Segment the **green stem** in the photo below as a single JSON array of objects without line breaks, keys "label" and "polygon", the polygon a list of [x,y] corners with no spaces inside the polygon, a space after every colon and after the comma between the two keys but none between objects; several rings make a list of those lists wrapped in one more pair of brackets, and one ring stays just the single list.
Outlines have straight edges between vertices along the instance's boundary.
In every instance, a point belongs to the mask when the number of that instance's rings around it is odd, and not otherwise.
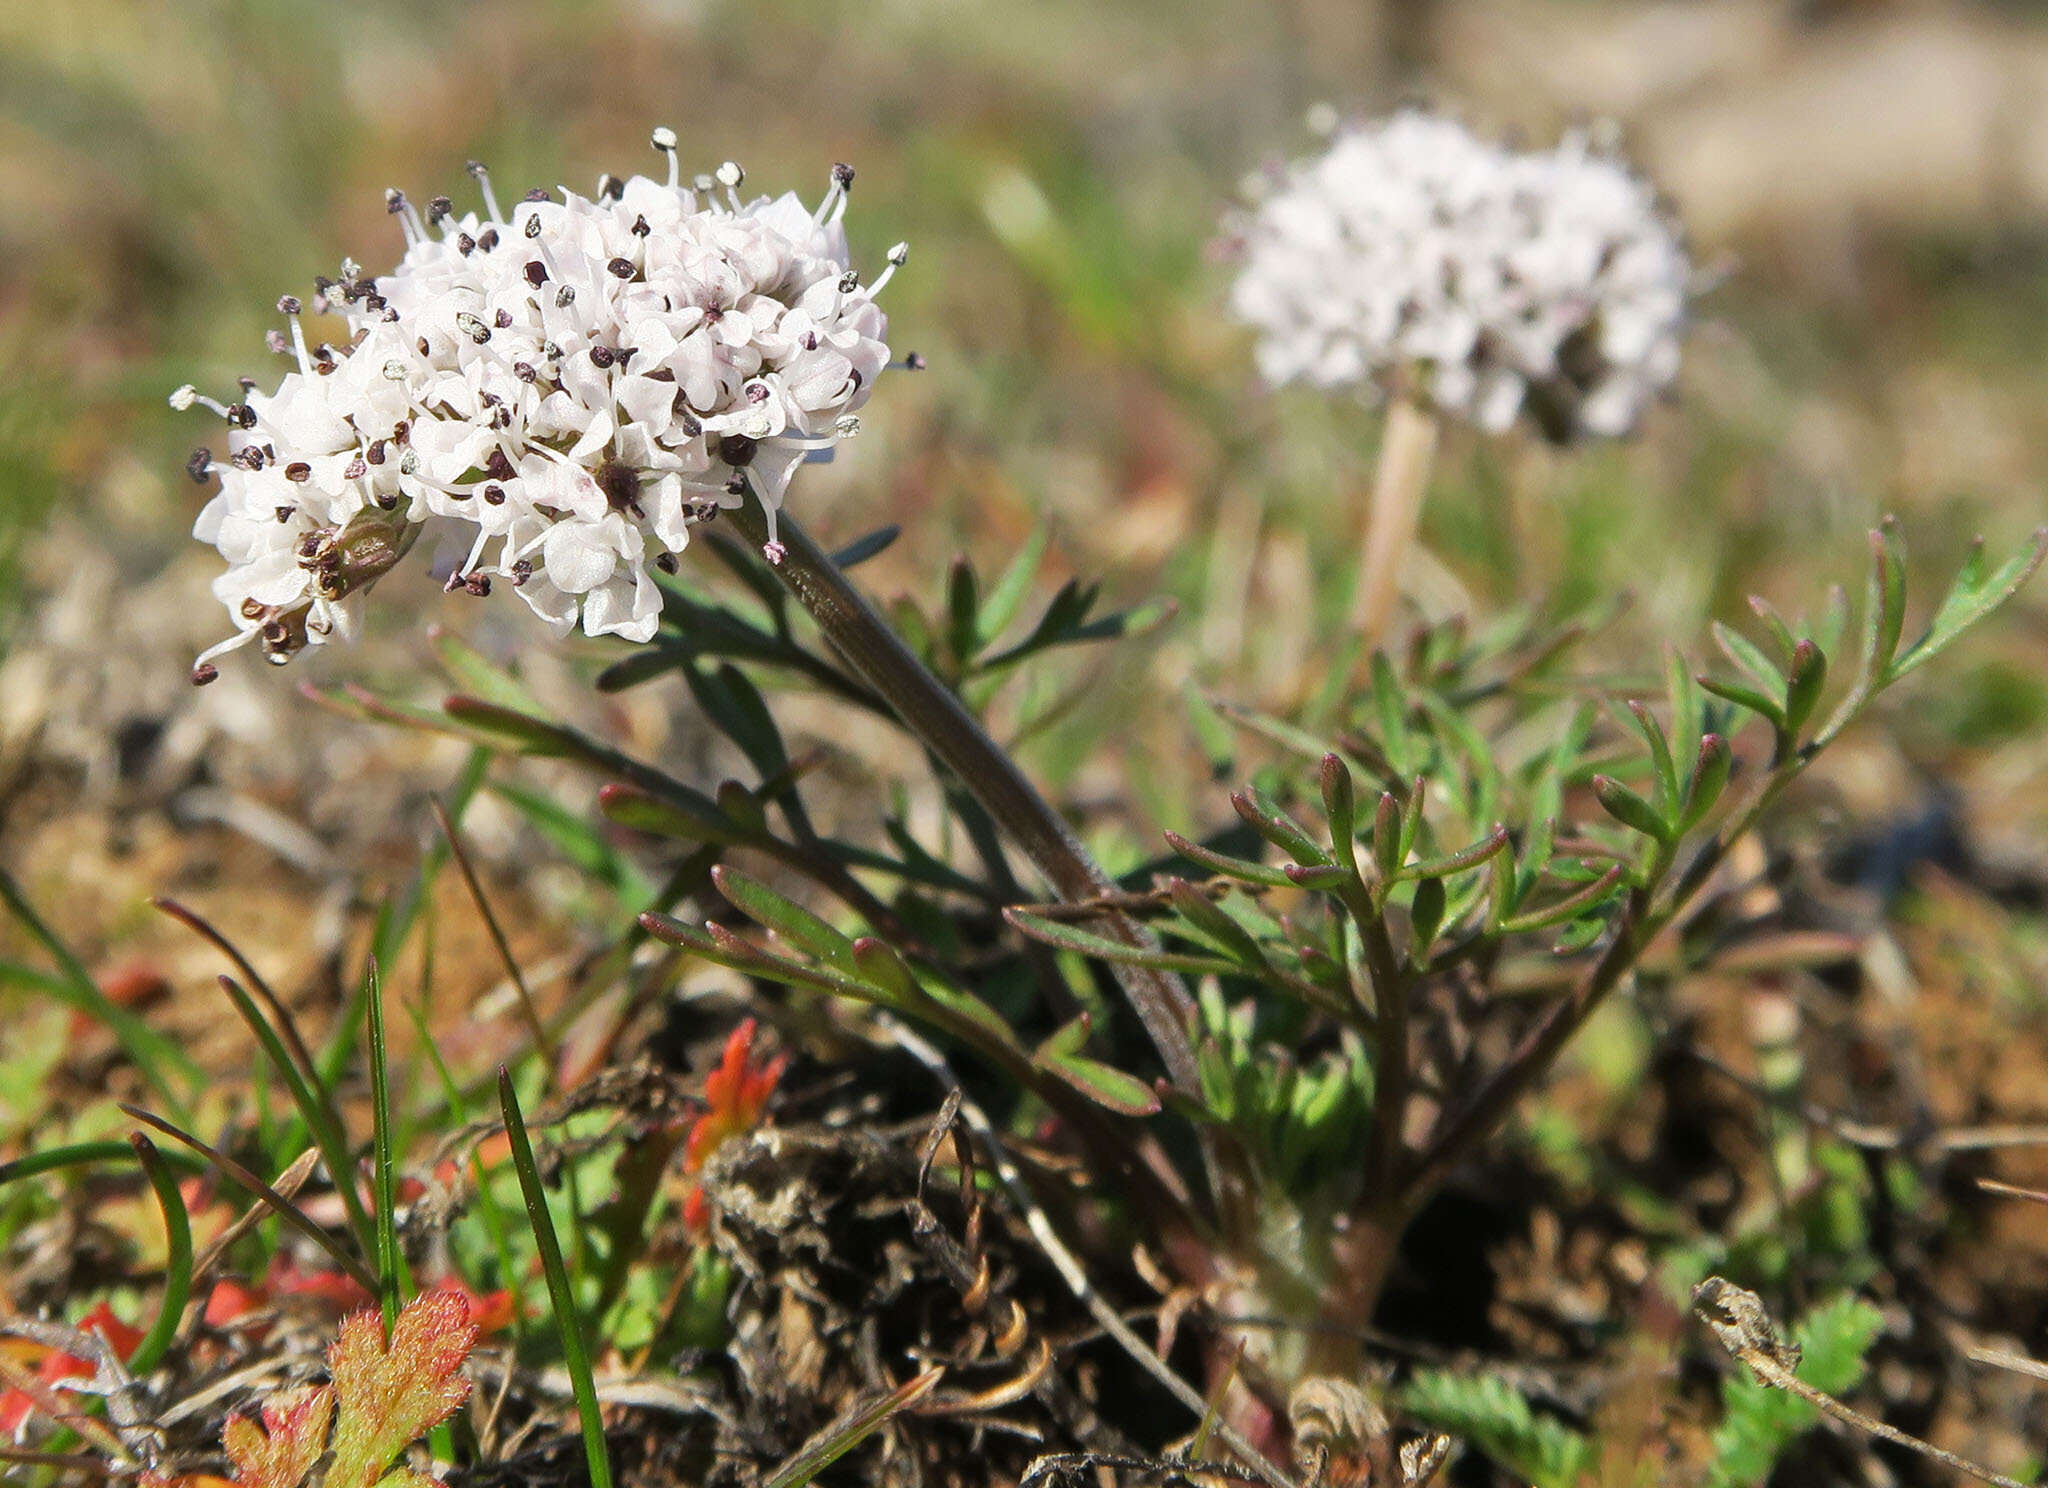
[{"label": "green stem", "polygon": [[146,1136],[135,1132],[128,1138],[151,1186],[161,1210],[166,1234],[166,1257],[163,1288],[157,1318],[128,1360],[128,1367],[136,1378],[146,1378],[162,1362],[175,1338],[190,1295],[193,1273],[193,1248],[188,1213],[170,1164]]},{"label": "green stem", "polygon": [[501,1065],[498,1074],[499,1101],[512,1149],[512,1158],[530,1225],[540,1255],[558,1335],[576,1403],[592,1488],[612,1488],[613,1479],[590,1359],[581,1335],[574,1293],[546,1201],[536,1161],[509,1072]]},{"label": "green stem", "polygon": [[[886,701],[898,719],[956,774],[1010,839],[1034,864],[1058,896],[1067,903],[1088,903],[1116,893],[1116,883],[1095,863],[1068,824],[1039,793],[1010,756],[987,735],[962,703],[909,649],[800,526],[783,513],[776,536],[784,552],[774,571],[856,675]],[[1189,1092],[1199,1088],[1190,1031],[1195,1005],[1178,976],[1121,964],[1111,969],[1176,1085]],[[1099,922],[1103,933],[1129,946],[1156,949],[1156,940],[1142,924],[1117,908],[1105,908]],[[764,547],[770,535],[760,506],[750,502],[731,513],[733,524],[753,544]]]}]

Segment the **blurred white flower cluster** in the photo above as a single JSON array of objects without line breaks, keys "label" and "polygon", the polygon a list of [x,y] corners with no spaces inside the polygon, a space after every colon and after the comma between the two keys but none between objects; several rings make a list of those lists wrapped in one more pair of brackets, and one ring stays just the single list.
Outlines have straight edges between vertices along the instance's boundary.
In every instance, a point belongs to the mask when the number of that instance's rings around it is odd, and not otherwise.
[{"label": "blurred white flower cluster", "polygon": [[214,655],[252,641],[280,664],[305,645],[350,632],[361,593],[402,557],[431,517],[470,524],[470,548],[447,582],[479,595],[503,579],[560,635],[580,621],[587,633],[650,639],[662,606],[648,563],[670,569],[694,526],[753,494],[773,517],[796,465],[846,437],[888,358],[885,317],[874,301],[905,250],[869,285],[851,270],[842,221],[853,171],[840,165],[815,212],[793,194],[742,201],[738,166],[682,183],[673,133],[659,129],[652,143],[668,157],[667,180],[602,178],[595,198],[535,191],[504,212],[482,167],[472,165],[485,210],[458,215],[445,196],[428,201],[424,215],[396,191],[386,199],[408,242],[397,269],[373,279],[345,260],[339,281],[320,280],[312,308],[345,318],[346,340],[308,349],[297,298],[280,300],[291,337],[271,332],[271,348],[298,361],[270,394],[245,379],[240,401],[227,405],[180,387],[172,405],[202,403],[229,424],[224,456],[195,452],[190,474],[220,487],[194,528],[230,565],[212,587],[234,616],[238,634],[199,657],[194,680],[211,680]]},{"label": "blurred white flower cluster", "polygon": [[1318,386],[1393,385],[1492,431],[1526,412],[1553,438],[1626,432],[1646,402],[1676,374],[1692,270],[1675,226],[1643,180],[1576,132],[1549,151],[1517,152],[1481,139],[1453,119],[1407,110],[1378,123],[1339,128],[1326,151],[1259,184],[1259,201],[1230,224],[1241,267],[1232,292],[1232,309],[1258,332],[1257,363],[1270,383],[1303,380]]}]

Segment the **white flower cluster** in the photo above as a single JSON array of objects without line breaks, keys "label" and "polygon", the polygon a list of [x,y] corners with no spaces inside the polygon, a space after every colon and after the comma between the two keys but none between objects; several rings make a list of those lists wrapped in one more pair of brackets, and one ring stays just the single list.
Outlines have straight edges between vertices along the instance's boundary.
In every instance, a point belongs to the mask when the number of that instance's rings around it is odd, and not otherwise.
[{"label": "white flower cluster", "polygon": [[1258,331],[1257,357],[1262,374],[1274,384],[1300,379],[1319,386],[1398,385],[1489,430],[1503,429],[1525,410],[1551,438],[1623,433],[1676,373],[1692,270],[1676,229],[1644,181],[1575,132],[1550,151],[1518,152],[1478,138],[1454,119],[1407,110],[1378,123],[1340,128],[1323,154],[1277,175],[1253,209],[1232,222],[1242,266],[1232,292],[1233,310]]},{"label": "white flower cluster", "polygon": [[229,566],[212,587],[237,621],[237,635],[199,657],[194,680],[212,680],[214,655],[255,640],[272,662],[352,628],[360,594],[403,556],[430,517],[472,524],[473,544],[448,583],[480,595],[503,578],[555,629],[650,639],[662,605],[647,563],[671,570],[693,527],[753,493],[771,522],[795,467],[857,430],[855,417],[888,360],[885,318],[874,298],[906,255],[900,245],[871,285],[850,270],[842,221],[853,171],[838,165],[815,212],[791,195],[742,201],[738,166],[682,184],[673,132],[660,129],[652,141],[668,158],[667,180],[602,178],[595,198],[537,191],[504,212],[475,164],[485,212],[459,215],[443,196],[420,213],[397,191],[386,198],[408,241],[397,269],[373,280],[345,260],[339,281],[320,280],[314,307],[346,318],[348,339],[308,350],[297,298],[280,300],[291,338],[271,332],[272,350],[294,353],[299,366],[266,395],[245,379],[241,401],[228,406],[180,387],[172,405],[202,403],[229,423],[225,458],[198,450],[189,472],[220,487],[197,521],[195,536],[218,547]]}]

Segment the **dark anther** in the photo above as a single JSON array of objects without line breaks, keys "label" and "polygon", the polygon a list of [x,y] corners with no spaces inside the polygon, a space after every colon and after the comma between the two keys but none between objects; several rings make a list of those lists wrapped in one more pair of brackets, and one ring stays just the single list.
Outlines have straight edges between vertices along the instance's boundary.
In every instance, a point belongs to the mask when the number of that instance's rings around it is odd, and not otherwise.
[{"label": "dark anther", "polygon": [[500,241],[500,236],[495,226],[485,229],[478,239],[478,246],[486,252],[493,251]]},{"label": "dark anther", "polygon": [[296,506],[288,505],[279,505],[274,508],[274,515],[276,520],[280,525],[288,523],[296,512]]},{"label": "dark anther", "polygon": [[849,270],[838,280],[838,289],[843,293],[851,293],[859,287],[859,277],[856,271]]},{"label": "dark anther", "polygon": [[727,481],[725,488],[727,493],[736,496],[745,494],[745,480],[742,474],[735,472]]},{"label": "dark anther", "polygon": [[377,506],[385,511],[395,510],[400,503],[400,495],[395,492],[383,492],[378,494],[373,498]]},{"label": "dark anther", "polygon": [[210,663],[203,663],[194,667],[191,674],[191,681],[194,686],[205,686],[217,680],[219,673],[218,667]]},{"label": "dark anther", "polygon": [[393,215],[401,214],[405,209],[407,204],[403,193],[395,189],[388,189],[386,193],[387,213]]},{"label": "dark anther", "polygon": [[574,303],[576,296],[575,286],[564,284],[559,287],[555,296],[555,303],[558,308],[565,308]]},{"label": "dark anther", "polygon": [[500,481],[515,479],[516,471],[504,450],[500,447],[493,449],[485,462],[485,468],[491,476]]},{"label": "dark anther", "polygon": [[457,234],[456,243],[459,254],[465,257],[469,256],[475,249],[477,245],[476,239],[465,232]]},{"label": "dark anther", "polygon": [[245,395],[255,390],[257,384],[255,379],[244,376],[237,379],[238,384]]},{"label": "dark anther", "polygon": [[803,350],[809,351],[817,349],[818,341],[815,331],[806,333],[802,343]]},{"label": "dark anther", "polygon": [[488,505],[502,505],[506,499],[506,494],[502,487],[495,485],[487,485],[483,492],[483,498]]},{"label": "dark anther", "polygon": [[524,236],[529,239],[537,239],[541,231],[541,225],[538,213],[528,215],[523,230]]},{"label": "dark anther", "polygon": [[624,181],[606,172],[599,179],[599,199],[616,201],[622,199],[624,188]]},{"label": "dark anther", "polygon": [[466,163],[466,171],[472,178],[480,181],[488,175],[487,167],[479,160],[471,160]]},{"label": "dark anther", "polygon": [[608,262],[607,268],[610,273],[621,280],[629,280],[633,278],[637,271],[634,265],[628,260],[621,257],[616,257]]},{"label": "dark anther", "polygon": [[194,450],[185,467],[188,475],[197,484],[205,484],[209,477],[212,460],[211,451],[203,446]]},{"label": "dark anther", "polygon": [[598,368],[608,368],[614,365],[617,359],[616,353],[610,348],[600,344],[592,344],[589,350],[590,359]]},{"label": "dark anther", "polygon": [[696,437],[702,433],[702,424],[685,406],[685,395],[679,391],[676,395],[673,405],[673,412],[677,418],[684,437]]},{"label": "dark anther", "polygon": [[656,565],[663,573],[672,575],[678,572],[679,565],[673,552],[663,551],[655,559]]},{"label": "dark anther", "polygon": [[515,363],[513,369],[516,377],[521,381],[528,384],[534,384],[538,379],[538,374],[535,368],[529,363],[523,361]]},{"label": "dark anther", "polygon": [[538,288],[548,280],[548,274],[545,264],[539,260],[531,260],[524,265],[524,274],[531,287]]},{"label": "dark anther", "polygon": [[299,315],[302,311],[302,303],[296,296],[284,295],[277,302],[277,310],[281,313],[287,315]]},{"label": "dark anther", "polygon": [[263,614],[266,607],[260,602],[251,597],[244,599],[239,607],[239,612],[242,617],[253,620],[260,618]]},{"label": "dark anther", "polygon": [[736,468],[743,467],[753,461],[757,448],[757,442],[750,437],[735,434],[722,436],[718,445],[718,456],[726,463]]},{"label": "dark anther", "polygon": [[452,215],[453,207],[451,199],[444,195],[437,195],[429,200],[427,211],[428,221],[438,224],[443,218]]},{"label": "dark anther", "polygon": [[426,337],[422,336],[416,340],[416,350],[423,356],[430,354],[430,346]]},{"label": "dark anther", "polygon": [[646,238],[651,232],[651,228],[643,214],[637,216],[631,230],[634,235]]},{"label": "dark anther", "polygon": [[834,164],[831,171],[831,180],[843,190],[849,188],[854,179],[855,173],[851,166],[842,162]]},{"label": "dark anther", "polygon": [[299,542],[296,549],[297,556],[303,559],[309,559],[314,557],[318,554],[323,540],[320,533],[307,533]]},{"label": "dark anther", "polygon": [[594,473],[595,482],[605,494],[610,507],[616,511],[627,511],[636,505],[641,489],[640,473],[632,466],[606,458],[598,466]]},{"label": "dark anther", "polygon": [[376,440],[366,450],[366,458],[371,465],[380,465],[384,463],[386,456],[386,442],[382,440]]},{"label": "dark anther", "polygon": [[391,438],[394,443],[405,444],[409,438],[411,424],[409,419],[400,419],[394,424]]},{"label": "dark anther", "polygon": [[530,578],[533,571],[533,565],[530,559],[519,559],[512,565],[511,576],[514,587],[523,586]]},{"label": "dark anther", "polygon": [[[388,312],[388,303],[382,295],[372,293],[366,296],[364,300],[366,308],[373,312]],[[398,317],[395,312],[390,312],[387,318],[394,320]]]},{"label": "dark anther", "polygon": [[522,199],[528,202],[553,202],[554,199],[548,189],[536,187],[528,191]]},{"label": "dark anther", "polygon": [[906,370],[915,371],[925,370],[928,364],[926,359],[921,353],[911,352],[906,355],[904,362]]},{"label": "dark anther", "polygon": [[464,582],[465,587],[470,594],[477,597],[487,597],[491,591],[491,581],[489,576],[479,573],[474,573],[467,576]]},{"label": "dark anther", "polygon": [[287,479],[296,483],[302,483],[309,480],[312,473],[310,463],[302,461],[298,461],[287,465],[284,474]]},{"label": "dark anther", "polygon": [[366,476],[368,472],[368,466],[363,457],[359,456],[352,459],[344,469],[343,476],[344,480],[353,480],[360,479]]},{"label": "dark anther", "polygon": [[756,382],[747,384],[745,390],[746,397],[750,403],[759,404],[767,401],[770,396],[769,390],[764,384]]},{"label": "dark anther", "polygon": [[254,410],[245,404],[234,404],[228,410],[227,419],[229,423],[245,430],[253,428],[257,420]]}]

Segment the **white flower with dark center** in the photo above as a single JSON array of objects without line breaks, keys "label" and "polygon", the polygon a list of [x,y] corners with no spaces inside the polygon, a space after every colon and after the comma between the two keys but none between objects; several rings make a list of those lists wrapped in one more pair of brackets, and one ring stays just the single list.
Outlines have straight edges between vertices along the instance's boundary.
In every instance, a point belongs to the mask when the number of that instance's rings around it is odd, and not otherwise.
[{"label": "white flower with dark center", "polygon": [[1497,431],[1524,411],[1552,438],[1621,434],[1676,373],[1693,272],[1676,227],[1645,181],[1576,132],[1551,150],[1522,153],[1480,139],[1452,119],[1409,110],[1377,123],[1339,128],[1326,151],[1265,181],[1260,200],[1231,224],[1241,268],[1230,297],[1235,313],[1258,331],[1257,362],[1266,380],[1334,387],[1370,383],[1400,391]]},{"label": "white flower with dark center", "polygon": [[488,594],[493,578],[507,580],[553,628],[649,640],[658,625],[662,598],[647,565],[670,568],[693,528],[751,495],[765,506],[771,532],[794,469],[856,431],[858,410],[888,362],[885,318],[875,298],[907,253],[900,245],[871,284],[852,271],[842,223],[853,171],[838,165],[815,211],[790,194],[742,200],[738,165],[682,183],[674,133],[662,128],[652,142],[668,159],[667,180],[601,178],[595,198],[538,191],[503,211],[481,166],[472,164],[484,210],[457,215],[447,197],[431,199],[423,215],[397,191],[386,195],[408,243],[397,269],[373,279],[345,260],[339,280],[321,280],[313,308],[340,314],[349,334],[338,344],[308,348],[297,298],[279,301],[291,332],[269,340],[298,363],[268,395],[246,380],[240,402],[225,404],[180,387],[172,406],[202,404],[227,422],[226,454],[194,453],[191,475],[220,485],[194,528],[229,564],[213,588],[235,618],[238,634],[199,657],[194,680],[211,680],[215,655],[253,641],[280,664],[305,645],[350,634],[362,593],[406,554],[429,518],[467,523],[471,545],[447,587]]}]

